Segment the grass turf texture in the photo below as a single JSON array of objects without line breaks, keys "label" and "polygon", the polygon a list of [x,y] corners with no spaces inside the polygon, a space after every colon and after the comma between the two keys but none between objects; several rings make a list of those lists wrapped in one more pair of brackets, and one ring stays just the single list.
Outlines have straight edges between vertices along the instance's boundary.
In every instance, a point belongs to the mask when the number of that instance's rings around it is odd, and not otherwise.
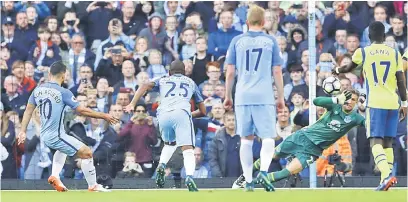
[{"label": "grass turf texture", "polygon": [[177,202],[187,201],[202,202],[246,202],[250,201],[259,202],[269,201],[301,202],[384,202],[388,201],[393,202],[403,202],[407,201],[407,189],[391,190],[387,192],[374,192],[373,190],[331,189],[303,190],[290,189],[282,190],[278,190],[272,193],[268,193],[258,189],[253,192],[248,193],[241,190],[202,190],[196,193],[190,193],[185,190],[132,190],[126,191],[122,190],[118,190],[108,193],[92,193],[85,191],[71,191],[64,193],[45,191],[1,191],[1,202],[45,202],[49,201],[56,202],[133,202],[150,202],[154,201]]}]

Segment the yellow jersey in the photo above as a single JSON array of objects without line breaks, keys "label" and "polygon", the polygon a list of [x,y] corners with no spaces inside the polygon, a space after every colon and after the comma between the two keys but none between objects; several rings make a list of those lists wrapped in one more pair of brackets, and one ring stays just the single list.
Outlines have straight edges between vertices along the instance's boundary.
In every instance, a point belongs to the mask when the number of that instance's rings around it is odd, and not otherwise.
[{"label": "yellow jersey", "polygon": [[408,61],[408,50],[404,53],[403,58],[403,59]]},{"label": "yellow jersey", "polygon": [[382,109],[399,109],[399,98],[397,92],[397,86],[396,71],[403,71],[402,55],[396,50],[384,44],[372,44],[364,48],[360,48],[356,50],[352,57],[352,61],[358,65],[362,64],[367,92],[367,98],[366,103],[368,107]]}]

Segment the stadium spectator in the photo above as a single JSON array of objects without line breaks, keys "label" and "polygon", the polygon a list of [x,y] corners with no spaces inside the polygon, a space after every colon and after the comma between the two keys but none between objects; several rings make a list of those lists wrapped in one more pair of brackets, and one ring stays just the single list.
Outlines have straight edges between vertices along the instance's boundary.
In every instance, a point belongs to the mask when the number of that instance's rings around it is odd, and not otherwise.
[{"label": "stadium spectator", "polygon": [[230,43],[233,38],[238,35],[242,33],[242,32],[235,30],[236,29],[232,26],[233,20],[233,11],[227,10],[225,10],[220,13],[220,21],[222,25],[222,28],[218,29],[218,30],[210,34],[208,38],[208,53],[212,55],[218,60],[221,56],[225,56]]},{"label": "stadium spectator", "polygon": [[135,108],[135,112],[131,119],[129,123],[126,124],[120,132],[119,135],[120,138],[124,138],[129,137],[129,142],[126,151],[130,151],[136,153],[136,162],[141,164],[143,171],[149,176],[153,175],[152,162],[152,146],[157,144],[156,130],[153,124],[152,116],[147,116],[146,109],[144,105],[137,105]]},{"label": "stadium spectator", "polygon": [[71,72],[72,77],[76,85],[80,82],[79,73],[80,67],[84,64],[86,64],[93,65],[95,61],[95,54],[88,49],[85,48],[85,40],[84,36],[79,34],[75,34],[72,38],[71,43],[71,47],[69,51],[68,61]]},{"label": "stadium spectator", "polygon": [[146,71],[147,71],[148,74],[150,79],[153,79],[162,77],[168,75],[168,71],[167,70],[162,64],[163,64],[162,59],[162,54],[159,50],[155,49],[153,49],[149,51],[149,64],[150,64]]},{"label": "stadium spectator", "polygon": [[[195,164],[195,169],[193,177],[196,178],[211,178],[210,171],[206,166],[202,165],[204,157],[201,148],[197,147],[194,148]],[[186,178],[185,168],[184,166],[181,170],[181,176],[182,178]]]},{"label": "stadium spectator", "polygon": [[137,72],[138,74],[140,70],[139,69],[136,73],[136,69],[134,64],[131,60],[127,60],[123,62],[122,67],[122,72],[124,79],[119,81],[113,86],[114,90],[114,93],[112,94],[117,95],[119,92],[121,87],[122,88],[128,88],[132,89],[133,92],[136,92],[137,83],[138,81],[136,78]]},{"label": "stadium spectator", "polygon": [[242,172],[239,158],[240,138],[235,132],[235,116],[233,112],[226,112],[223,117],[225,125],[217,131],[213,140],[211,141],[209,151],[209,163],[211,170],[211,175],[214,177],[235,177],[239,176]]},{"label": "stadium spectator", "polygon": [[39,26],[38,15],[36,10],[35,7],[31,6],[29,6],[26,8],[26,12],[29,26],[31,26],[37,29]]},{"label": "stadium spectator", "polygon": [[[391,25],[387,23],[387,8],[384,6],[380,4],[379,4],[375,6],[374,11],[374,21],[377,21],[382,22],[385,27],[385,32],[384,34],[388,32],[391,27]],[[369,30],[367,26],[364,31],[361,38],[360,43],[363,48],[371,44],[370,42],[369,35]]]},{"label": "stadium spectator", "polygon": [[143,177],[144,173],[144,172],[140,164],[136,163],[136,154],[133,152],[126,152],[124,156],[124,158],[123,169],[117,173],[116,178],[136,178]]},{"label": "stadium spectator", "polygon": [[36,41],[36,42],[31,48],[29,52],[28,59],[38,66],[43,66],[47,67],[51,66],[51,64],[62,59],[59,53],[59,49],[57,45],[53,44],[51,40],[51,34],[49,30],[44,26],[42,26],[38,28],[38,34],[39,40]]},{"label": "stadium spectator", "polygon": [[9,154],[7,158],[1,162],[3,170],[2,175],[2,179],[17,179],[17,164],[16,166],[17,160],[15,154],[13,151],[14,150],[16,146],[15,142],[16,132],[13,122],[8,119],[9,118],[4,110],[3,104],[2,103],[0,110],[1,134],[1,143],[6,149]]},{"label": "stadium spectator", "polygon": [[398,14],[396,14],[396,15],[390,18],[391,26],[391,27],[387,33],[387,35],[391,35],[395,37],[395,41],[397,45],[398,50],[402,53],[405,50],[407,42],[407,29],[405,25],[404,27],[404,18],[402,15]]},{"label": "stadium spectator", "polygon": [[98,67],[98,65],[103,57],[104,60],[107,52],[105,51],[109,51],[109,48],[115,48],[115,46],[119,45],[123,45],[126,50],[130,52],[134,50],[135,44],[134,40],[132,39],[128,36],[123,33],[123,27],[122,23],[119,19],[115,18],[111,20],[110,21],[108,27],[109,32],[109,36],[106,40],[102,41],[98,48],[96,52],[96,57],[94,67]]},{"label": "stadium spectator", "polygon": [[340,79],[341,87],[341,92],[345,91],[346,90],[351,90],[352,88],[351,82],[350,79],[346,78],[345,79],[344,77]]},{"label": "stadium spectator", "polygon": [[17,80],[19,84],[17,91],[18,93],[22,95],[25,94],[30,94],[33,89],[34,89],[36,85],[35,81],[25,76],[25,66],[24,62],[17,60],[19,61],[15,61],[12,66],[12,73],[15,77]]},{"label": "stadium spectator", "polygon": [[[87,48],[94,47],[99,47],[101,41],[109,37],[109,27],[113,26],[111,21],[112,19],[120,16],[120,10],[113,7],[113,2],[99,2],[95,1],[90,3],[86,9],[87,14],[84,20],[88,21],[87,22],[88,28],[86,33],[87,37]],[[95,63],[95,67],[97,67],[97,63]],[[100,54],[103,56],[103,53]],[[120,29],[121,32],[121,26]]]},{"label": "stadium spectator", "polygon": [[53,33],[59,30],[59,26],[57,17],[55,16],[50,16],[48,17],[44,20],[44,22],[45,26],[49,29],[51,33]]},{"label": "stadium spectator", "polygon": [[2,97],[4,97],[3,101],[5,101],[4,104],[5,106],[9,107],[14,111],[21,117],[23,116],[26,106],[28,99],[28,98],[27,94],[22,94],[18,93],[18,88],[20,84],[18,80],[15,76],[7,76],[5,79],[4,83],[5,93],[2,94]]},{"label": "stadium spectator", "polygon": [[347,35],[347,31],[342,29],[338,29],[340,30],[336,30],[335,35],[335,42],[334,46],[336,50],[336,56],[339,56],[344,54],[347,53],[346,42]]},{"label": "stadium spectator", "polygon": [[294,64],[296,65],[292,65],[289,69],[290,74],[291,82],[285,85],[284,88],[284,94],[285,100],[289,100],[292,90],[295,86],[298,86],[304,84],[303,77],[303,69],[301,66]]},{"label": "stadium spectator", "polygon": [[206,66],[209,62],[213,62],[215,60],[213,56],[212,55],[207,53],[208,47],[206,38],[200,37],[196,39],[196,47],[197,51],[195,55],[189,59],[192,61],[193,68],[191,77],[196,84],[199,85],[203,82],[208,79],[207,70],[206,71]]},{"label": "stadium spectator", "polygon": [[148,41],[146,37],[139,37],[141,36],[137,37],[136,42],[135,49],[133,53],[133,58],[135,65],[136,66],[140,68],[141,70],[146,71],[147,67],[150,65],[149,62],[148,55],[149,57],[148,46]]},{"label": "stadium spectator", "polygon": [[122,67],[122,66],[124,59],[128,54],[126,50],[123,46],[119,45],[117,45],[107,49],[104,56],[101,61],[100,61],[95,73],[97,77],[103,77],[107,78],[109,85],[110,86],[111,86],[115,85],[117,81],[123,80]]},{"label": "stadium spectator", "polygon": [[164,52],[166,48],[165,47],[165,43],[167,36],[164,27],[163,19],[159,13],[153,13],[153,14],[149,16],[149,25],[148,27],[143,29],[139,34],[139,36],[144,37],[146,37],[148,41],[148,49],[156,49],[160,51],[160,52]]},{"label": "stadium spectator", "polygon": [[26,61],[24,64],[24,77],[30,80],[35,81],[35,76],[34,78],[35,72],[35,68],[33,63],[29,61]]},{"label": "stadium spectator", "polygon": [[346,43],[347,53],[350,53],[348,54],[353,55],[354,52],[359,48],[360,48],[360,44],[361,44],[359,39],[357,35],[353,34],[349,34],[346,39]]},{"label": "stadium spectator", "polygon": [[112,94],[114,90],[113,87],[109,87],[107,79],[103,77],[100,77],[97,82],[96,86],[97,94],[97,107],[99,110],[100,111],[106,113],[109,111],[109,108],[112,103]]},{"label": "stadium spectator", "polygon": [[84,63],[79,69],[79,83],[75,84],[75,86],[70,89],[73,93],[75,95],[79,93],[85,93],[85,89],[90,89],[94,88],[95,84],[94,85],[95,81],[93,79],[93,69],[88,65]]},{"label": "stadium spectator", "polygon": [[190,27],[189,29],[188,27],[184,29],[181,34],[182,34],[182,39],[184,43],[181,48],[181,53],[180,58],[181,60],[185,60],[190,58],[193,57],[194,54],[196,54],[196,43],[195,45],[196,39],[196,34],[194,29]]},{"label": "stadium spectator", "polygon": [[136,3],[134,2],[124,2],[122,5],[122,16],[121,20],[123,24],[123,33],[128,36],[133,40],[137,37],[142,29],[146,27],[146,25],[142,23],[143,22],[137,20],[135,15]]},{"label": "stadium spectator", "polygon": [[221,76],[221,71],[220,64],[217,62],[210,62],[206,64],[206,73],[208,77],[208,80],[203,81],[199,86],[200,89],[203,90],[204,85],[209,84],[213,86],[214,87],[219,84],[224,84],[224,82],[220,80]]},{"label": "stadium spectator", "polygon": [[16,4],[15,5],[15,9],[19,11],[20,12],[28,10],[30,7],[35,8],[36,13],[38,13],[38,17],[40,20],[44,20],[46,17],[50,15],[50,10],[47,5],[43,2],[39,1],[28,1],[26,2],[20,2]]},{"label": "stadium spectator", "polygon": [[15,6],[15,2],[13,1],[3,1],[3,3],[1,5],[1,14],[2,12],[1,19],[2,21],[7,18],[15,19],[16,17],[17,11],[14,6]]},{"label": "stadium spectator", "polygon": [[287,137],[291,135],[293,126],[292,127],[293,121],[290,120],[290,113],[288,105],[285,105],[284,109],[280,111],[278,111],[277,115],[276,132],[278,136],[278,138],[286,139]]},{"label": "stadium spectator", "polygon": [[16,17],[16,23],[15,23],[17,26],[15,30],[13,39],[16,43],[12,45],[13,50],[16,50],[20,56],[19,59],[26,60],[29,56],[29,51],[30,49],[37,39],[37,31],[35,28],[31,27],[28,26],[28,22],[26,13],[22,12],[19,12]]},{"label": "stadium spectator", "polygon": [[[114,145],[117,138],[117,134],[113,128],[109,127],[109,123],[108,123],[103,120],[98,120],[100,127],[99,125],[100,131],[96,135],[96,141],[97,139],[96,145],[92,146],[93,152],[93,157],[96,165],[95,167],[96,171],[98,174],[98,176],[107,176],[111,177],[112,171],[112,165],[111,161],[112,157],[115,152],[115,150],[113,150],[113,145]],[[94,133],[95,135],[95,130]]]},{"label": "stadium spectator", "polygon": [[[177,16],[173,16],[169,15],[171,16],[167,16],[165,23],[167,37],[166,44],[165,44],[168,51],[166,51],[166,58],[172,57],[172,59],[179,59],[180,57],[178,50],[179,33],[177,30],[178,23],[177,20]],[[178,3],[177,1],[174,3]],[[171,3],[170,0],[169,3]]]},{"label": "stadium spectator", "polygon": [[123,118],[123,107],[119,105],[114,104],[110,106],[109,114],[110,114],[116,118],[122,121],[117,124],[112,126],[116,133],[119,134],[122,127],[128,120],[124,119]]}]

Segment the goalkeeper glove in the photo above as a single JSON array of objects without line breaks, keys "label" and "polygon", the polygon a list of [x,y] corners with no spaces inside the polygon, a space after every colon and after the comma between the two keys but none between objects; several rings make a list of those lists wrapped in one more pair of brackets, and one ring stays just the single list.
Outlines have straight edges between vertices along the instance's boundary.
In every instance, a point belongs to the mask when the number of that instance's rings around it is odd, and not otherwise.
[{"label": "goalkeeper glove", "polygon": [[347,101],[351,99],[352,95],[353,94],[349,91],[344,91],[344,92],[336,97],[335,97],[333,101],[335,101],[336,104],[340,104],[342,105]]}]

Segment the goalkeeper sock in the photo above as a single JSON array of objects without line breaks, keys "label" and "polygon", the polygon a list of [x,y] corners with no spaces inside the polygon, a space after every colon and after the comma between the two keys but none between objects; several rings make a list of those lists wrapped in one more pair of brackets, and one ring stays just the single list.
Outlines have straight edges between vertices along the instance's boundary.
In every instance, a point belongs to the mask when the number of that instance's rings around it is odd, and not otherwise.
[{"label": "goalkeeper sock", "polygon": [[59,179],[60,179],[60,177],[59,175],[61,172],[65,163],[67,156],[67,154],[60,152],[62,151],[57,150],[54,154],[53,158],[52,169],[52,173],[51,175]]},{"label": "goalkeeper sock", "polygon": [[381,179],[380,183],[382,183],[385,178],[389,176],[390,172],[390,169],[387,161],[387,157],[384,150],[382,145],[378,144],[375,144],[372,148],[372,152],[374,159],[374,161],[381,173]]},{"label": "goalkeeper sock", "polygon": [[93,158],[88,158],[90,159],[82,159],[81,162],[81,168],[85,177],[86,180],[88,184],[89,189],[97,184],[96,177],[96,173]]},{"label": "goalkeeper sock", "polygon": [[260,167],[260,171],[264,171],[267,172],[271,163],[275,150],[275,143],[274,139],[270,138],[267,138],[262,140],[262,147],[260,153],[261,164]]},{"label": "goalkeeper sock", "polygon": [[284,168],[285,169],[275,172],[269,173],[268,176],[270,180],[271,178],[271,182],[276,182],[286,178],[291,175],[290,171],[288,169]]},{"label": "goalkeeper sock", "polygon": [[391,173],[393,169],[394,157],[393,148],[385,148],[384,151],[386,155],[389,167],[390,167],[390,168]]},{"label": "goalkeeper sock", "polygon": [[253,165],[253,170],[254,172],[260,170],[260,167],[261,163],[260,159],[259,159],[255,161]]},{"label": "goalkeeper sock", "polygon": [[160,164],[164,164],[166,165],[171,158],[173,154],[177,148],[177,146],[175,145],[164,145],[164,146],[161,153],[159,162]]}]

